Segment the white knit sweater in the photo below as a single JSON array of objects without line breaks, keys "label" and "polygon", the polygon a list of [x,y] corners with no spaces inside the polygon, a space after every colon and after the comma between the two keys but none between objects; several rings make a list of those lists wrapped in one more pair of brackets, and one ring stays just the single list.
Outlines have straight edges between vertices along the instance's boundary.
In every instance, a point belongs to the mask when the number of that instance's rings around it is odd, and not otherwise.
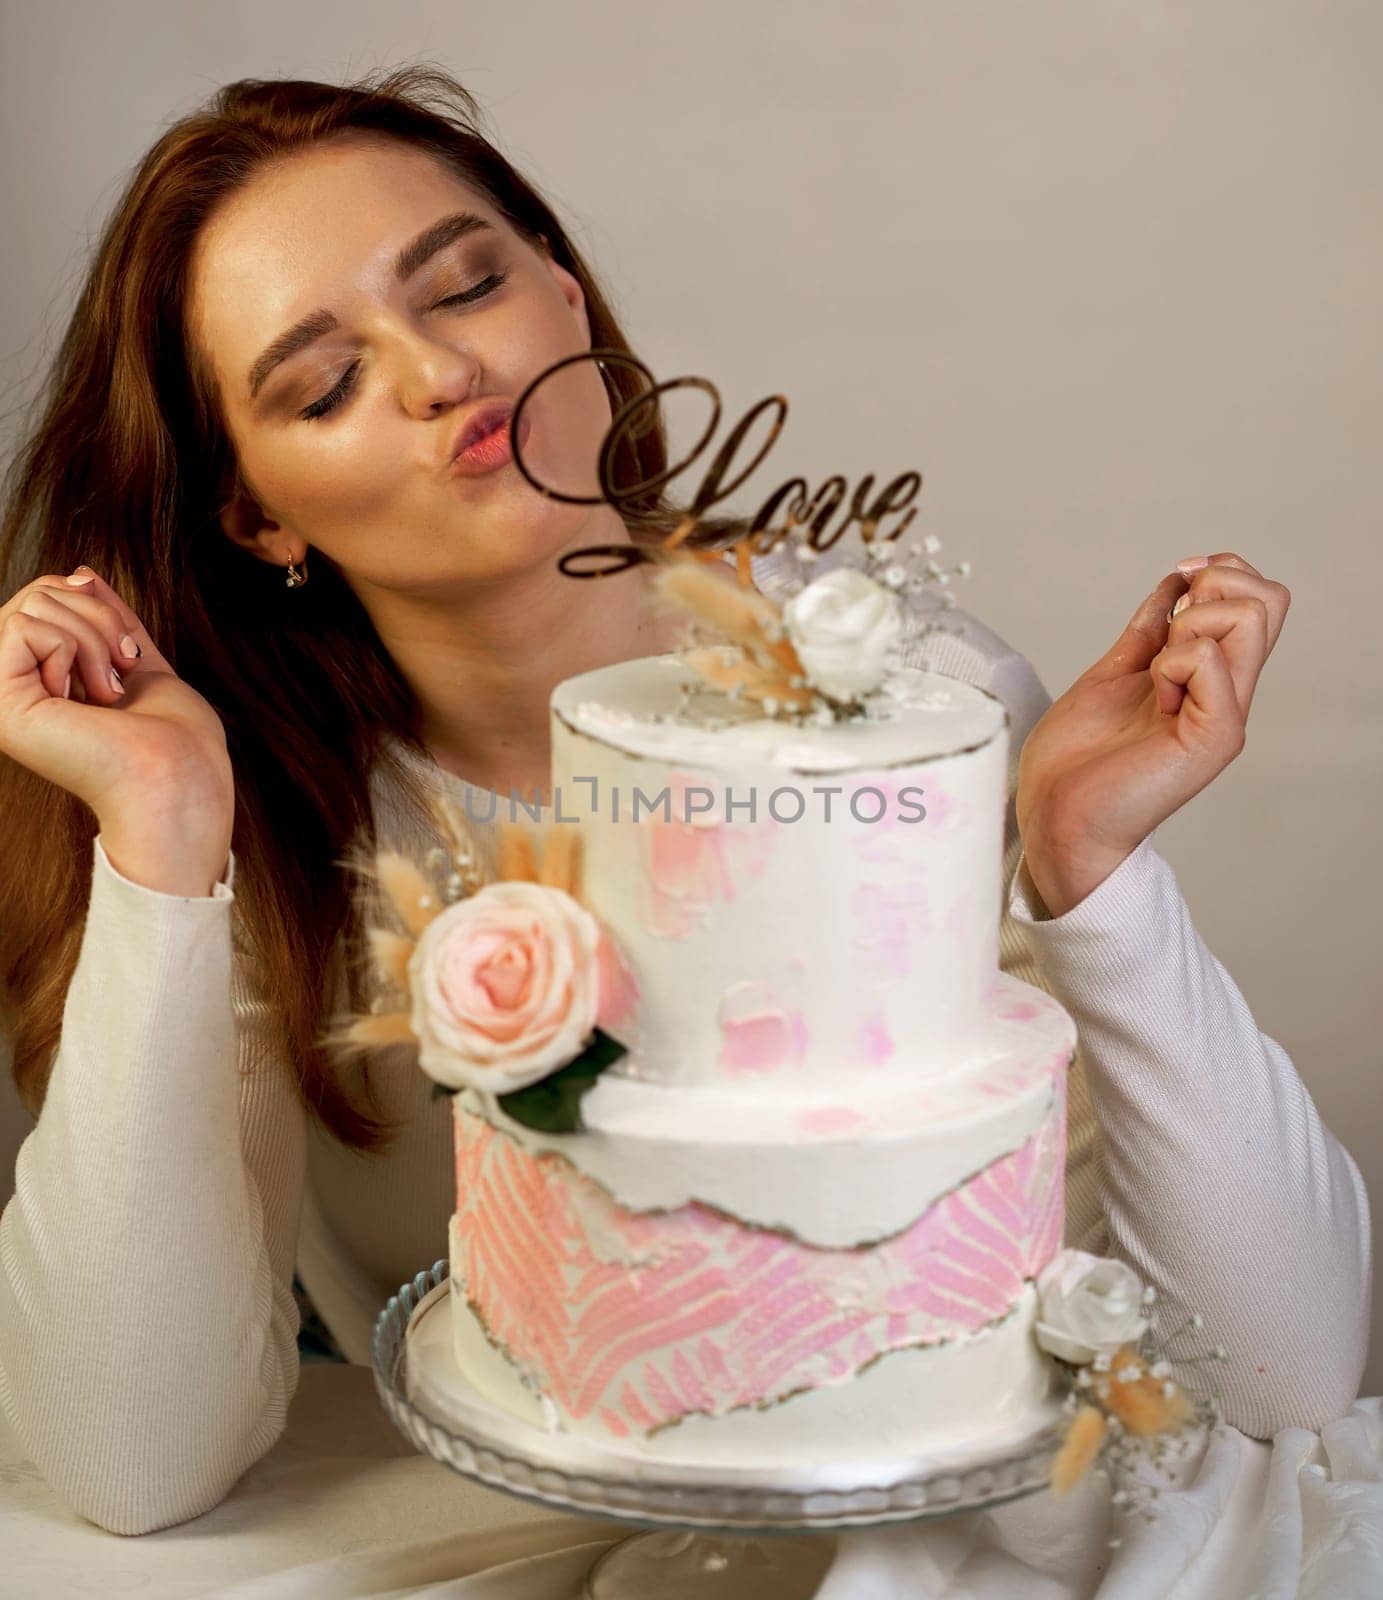
[{"label": "white knit sweater", "polygon": [[[0,1218],[0,1403],[12,1428],[57,1492],[85,1517],[115,1532],[140,1533],[185,1520],[213,1506],[281,1434],[298,1375],[294,1266],[347,1357],[366,1363],[375,1315],[400,1284],[447,1254],[446,1225],[455,1203],[449,1098],[436,1099],[406,1046],[375,1053],[370,1073],[387,1115],[405,1124],[388,1154],[372,1159],[340,1147],[309,1124],[233,924],[235,860],[207,898],[182,898],[136,885],[114,870],[97,837],[87,924],[43,1113],[18,1152],[15,1192]],[[1356,1163],[1325,1126],[1286,1052],[1258,1030],[1240,990],[1199,938],[1170,868],[1146,839],[1101,885],[1062,917],[1049,918],[1023,866],[1012,801],[1020,745],[1050,700],[1028,662],[960,608],[940,614],[952,633],[915,643],[910,658],[997,694],[1011,713],[1011,744],[1001,948],[1003,970],[1051,991],[1076,1019],[1081,1047],[1070,1076],[1066,1243],[1128,1260],[1160,1293],[1156,1332],[1168,1335],[1197,1310],[1205,1325],[1174,1345],[1184,1355],[1224,1344],[1232,1359],[1178,1372],[1191,1387],[1221,1388],[1224,1420],[1259,1438],[1290,1424],[1316,1428],[1346,1411],[1362,1377],[1368,1338],[1371,1249],[1367,1195]],[[438,842],[410,831],[384,761],[370,777],[380,837],[414,849]],[[396,746],[395,754],[424,781],[464,798],[464,782]],[[771,594],[788,577],[778,556],[755,560],[756,579]]]}]

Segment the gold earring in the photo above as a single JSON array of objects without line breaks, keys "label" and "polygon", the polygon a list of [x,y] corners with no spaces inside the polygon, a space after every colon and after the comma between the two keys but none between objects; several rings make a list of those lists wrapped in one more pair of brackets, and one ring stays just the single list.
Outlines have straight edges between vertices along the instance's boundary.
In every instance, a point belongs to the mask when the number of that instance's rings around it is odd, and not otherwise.
[{"label": "gold earring", "polygon": [[286,587],[293,588],[300,586],[307,581],[307,574],[305,570],[297,570],[294,562],[291,558],[287,565]]}]

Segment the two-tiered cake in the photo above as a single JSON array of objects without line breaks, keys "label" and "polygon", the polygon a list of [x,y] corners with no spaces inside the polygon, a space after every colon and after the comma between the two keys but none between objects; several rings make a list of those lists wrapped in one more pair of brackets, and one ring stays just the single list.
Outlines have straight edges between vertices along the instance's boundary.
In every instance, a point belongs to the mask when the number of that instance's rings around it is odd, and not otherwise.
[{"label": "two-tiered cake", "polygon": [[[562,682],[550,700],[557,821],[582,828],[582,898],[622,955],[604,1025],[629,1049],[583,1096],[578,1131],[546,1132],[507,1117],[498,1096],[466,1087],[454,1097],[457,1209],[449,1233],[454,1378],[514,1416],[647,1462],[762,1468],[978,1459],[1028,1435],[1056,1415],[1056,1369],[1034,1339],[1035,1277],[1062,1245],[1066,1072],[1075,1050],[1074,1024],[1049,996],[998,971],[1000,881],[1009,733],[1004,705],[977,688],[912,668],[897,668],[865,714],[820,725],[784,720],[689,684],[686,667],[673,654],[622,663]],[[429,1404],[446,1405],[449,1384],[433,1363],[416,1380]]]}]

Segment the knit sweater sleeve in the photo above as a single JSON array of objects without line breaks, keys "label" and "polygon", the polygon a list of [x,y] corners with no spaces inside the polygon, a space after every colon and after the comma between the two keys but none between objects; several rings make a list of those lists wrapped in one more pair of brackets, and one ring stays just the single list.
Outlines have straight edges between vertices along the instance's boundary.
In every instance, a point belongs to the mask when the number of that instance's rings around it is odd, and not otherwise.
[{"label": "knit sweater sleeve", "polygon": [[133,1535],[184,1521],[214,1506],[281,1433],[298,1375],[293,1268],[305,1158],[305,1117],[287,1070],[279,1034],[232,929],[234,862],[205,898],[163,894],[127,879],[114,868],[97,836],[87,918],[42,1113],[17,1155],[14,1192],[0,1217],[0,1404],[17,1437],[58,1494],[84,1517],[111,1531]]},{"label": "knit sweater sleeve", "polygon": [[[1288,1425],[1317,1429],[1344,1414],[1357,1394],[1367,1357],[1371,1298],[1371,1226],[1367,1193],[1357,1162],[1324,1124],[1286,1049],[1258,1028],[1244,995],[1198,934],[1172,869],[1147,838],[1079,904],[1052,918],[1031,880],[1010,810],[1007,895],[1001,942],[1008,968],[1035,979],[1061,1002],[1078,1025],[1080,1077],[1069,1103],[1073,1113],[1086,1096],[1098,1131],[1098,1160],[1078,1150],[1078,1168],[1094,1175],[1106,1226],[1079,1243],[1129,1262],[1159,1293],[1154,1332],[1184,1358],[1223,1345],[1229,1360],[1173,1368],[1189,1389],[1221,1392],[1220,1415],[1243,1433],[1265,1439]],[[1013,756],[1050,700],[1026,659],[1014,654],[995,662],[988,686],[1011,707]],[[1170,1340],[1196,1311],[1204,1324]]]}]

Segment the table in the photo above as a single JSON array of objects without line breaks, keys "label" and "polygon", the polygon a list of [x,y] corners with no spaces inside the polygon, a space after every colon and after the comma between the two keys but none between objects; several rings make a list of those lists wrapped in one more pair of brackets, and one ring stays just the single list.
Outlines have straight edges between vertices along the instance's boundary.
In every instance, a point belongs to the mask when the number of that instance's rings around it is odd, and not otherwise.
[{"label": "table", "polygon": [[[557,1513],[475,1485],[413,1451],[380,1409],[369,1368],[334,1364],[305,1364],[284,1437],[218,1507],[189,1523],[136,1538],[122,1538],[89,1525],[56,1498],[0,1420],[0,1595],[6,1600],[48,1600],[67,1595],[138,1595],[143,1600],[404,1600],[576,1600],[584,1572],[626,1530],[620,1525]],[[1344,1418],[1317,1433],[1287,1428],[1268,1444],[1221,1425],[1184,1453],[1148,1522],[1111,1503],[1109,1482],[1093,1476],[1063,1501],[1048,1493],[952,1520],[843,1534],[817,1600],[1246,1600],[1361,1600],[1383,1593],[1383,1396],[1357,1400]]]}]

